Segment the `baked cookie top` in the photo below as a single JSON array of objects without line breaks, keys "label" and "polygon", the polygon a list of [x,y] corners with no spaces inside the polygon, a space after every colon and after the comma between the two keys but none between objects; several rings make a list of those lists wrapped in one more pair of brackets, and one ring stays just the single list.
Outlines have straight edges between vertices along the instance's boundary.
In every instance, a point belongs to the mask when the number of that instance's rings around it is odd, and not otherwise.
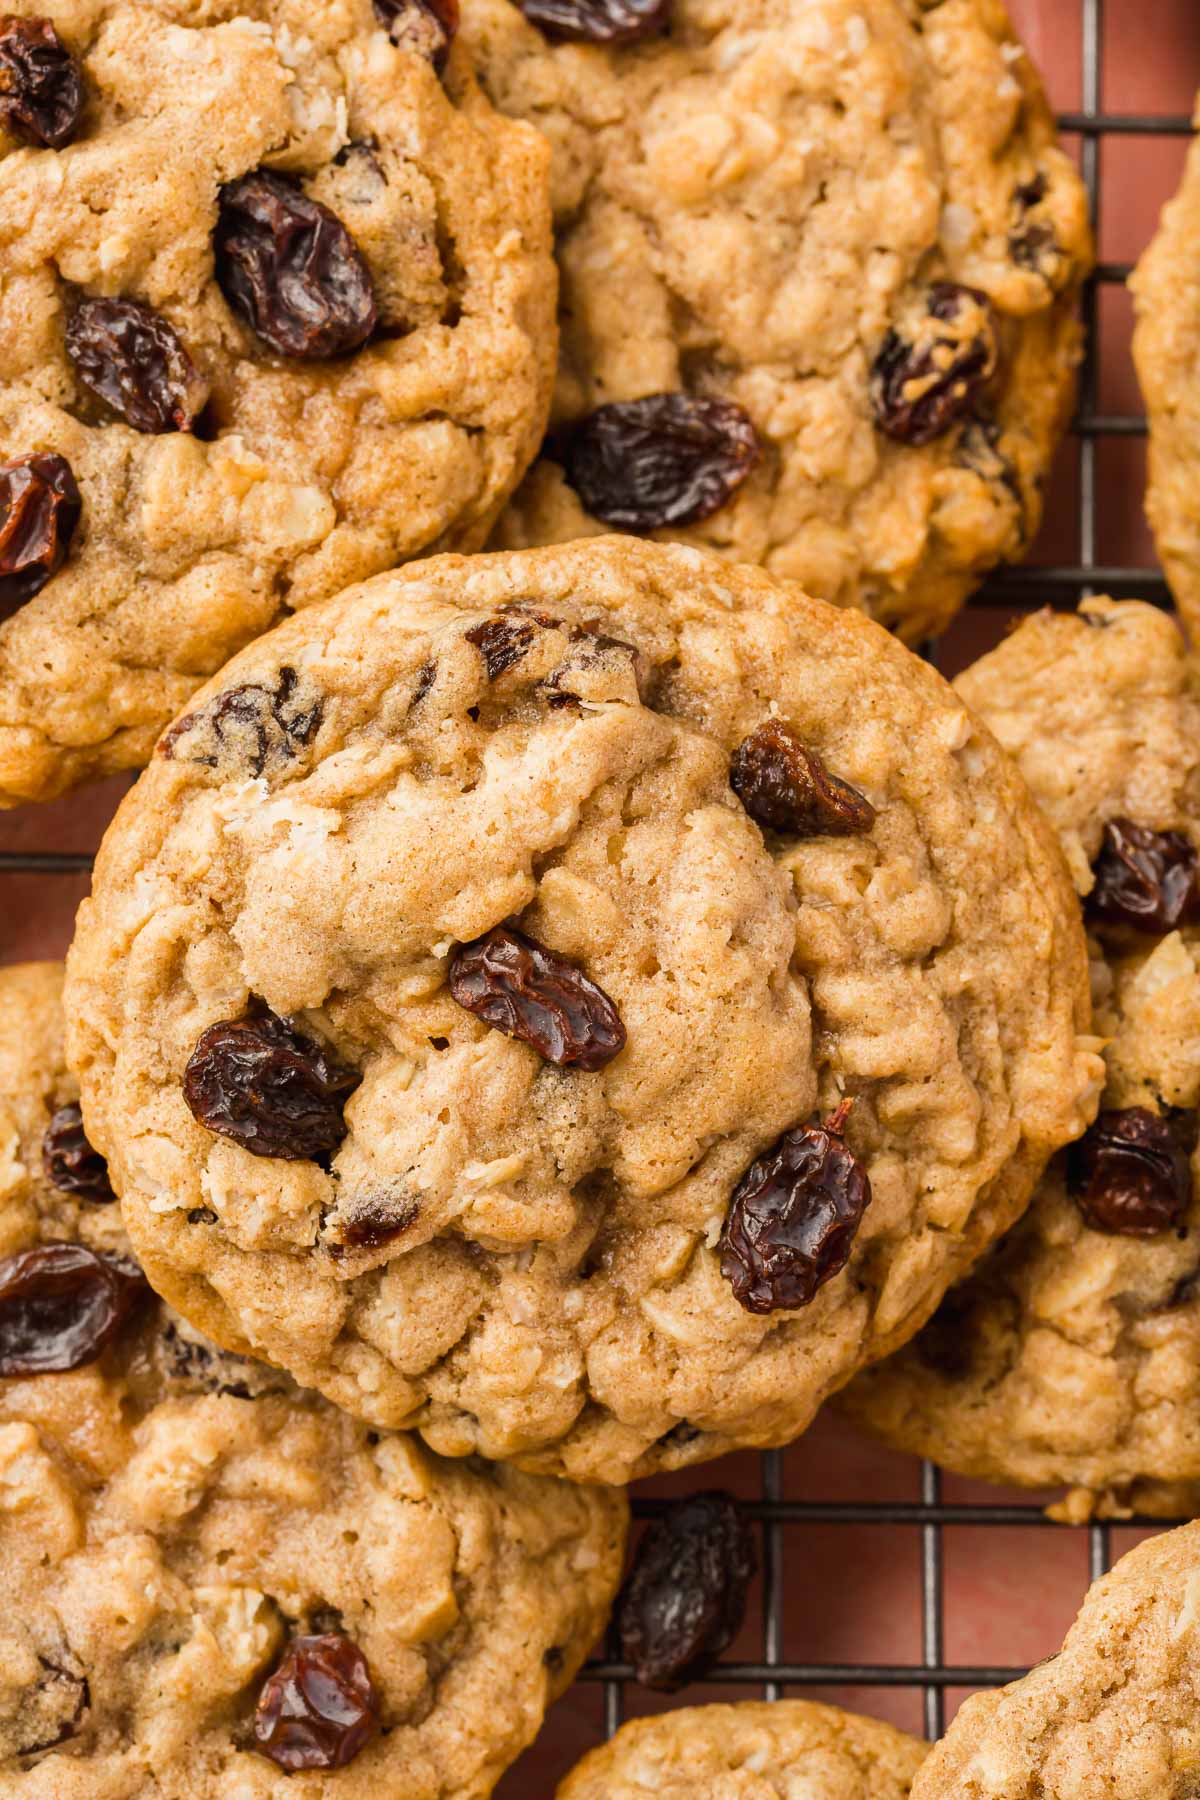
[{"label": "baked cookie top", "polygon": [[[375,1434],[273,1371],[224,1354],[169,1318],[119,1249],[88,1252],[96,1220],[116,1220],[117,1207],[80,1199],[79,1233],[69,1234],[54,1191],[36,1175],[38,1113],[62,1094],[56,972],[45,966],[0,971],[3,1119],[19,1118],[28,1183],[0,1191],[0,1566],[6,1602],[0,1629],[0,1788],[6,1796],[62,1800],[228,1800],[228,1796],[356,1796],[398,1791],[425,1800],[484,1795],[535,1733],[546,1705],[566,1685],[601,1626],[619,1577],[625,1522],[622,1497],[498,1469],[441,1462],[406,1434]],[[27,1027],[29,1053],[13,1055],[7,1029]]]},{"label": "baked cookie top", "polygon": [[806,1800],[908,1800],[912,1780],[929,1747],[884,1723],[803,1700],[694,1707],[629,1722],[613,1739],[584,1758],[559,1786],[557,1800],[636,1800],[659,1795],[665,1800],[787,1800],[799,1794]]},{"label": "baked cookie top", "polygon": [[613,1481],[795,1436],[827,1392],[918,1328],[947,1284],[1021,1211],[1050,1150],[1083,1129],[1096,1100],[1097,1061],[1087,1037],[1084,939],[1061,855],[1013,769],[943,681],[875,625],[692,550],[611,538],[529,553],[436,561],[374,580],[280,628],[236,659],[171,728],[108,835],[75,943],[69,1012],[89,1131],[109,1157],[131,1235],[156,1287],[219,1342],[255,1351],[374,1423],[414,1423],[436,1449]]},{"label": "baked cookie top", "polygon": [[[1011,752],[1061,838],[1084,903],[1090,933],[1097,1031],[1106,1039],[1106,1082],[1100,1117],[1081,1143],[1054,1161],[1028,1213],[973,1276],[951,1292],[921,1335],[900,1354],[864,1376],[844,1398],[858,1417],[892,1441],[968,1473],[1033,1485],[1065,1482],[1097,1493],[1104,1508],[1179,1511],[1181,1496],[1155,1487],[1200,1478],[1200,1154],[1196,1148],[1200,1079],[1200,680],[1175,622],[1151,606],[1099,600],[1085,601],[1077,617],[1040,613],[958,680],[957,688]],[[1071,1510],[1093,1504],[1080,1493]]]},{"label": "baked cookie top", "polygon": [[47,797],[82,777],[144,764],[164,723],[230,654],[282,616],[420,552],[479,546],[541,439],[552,384],[555,340],[545,147],[531,128],[498,116],[477,89],[464,52],[414,28],[448,11],[406,0],[56,0],[49,23],[38,0],[6,0],[0,58],[0,804]]},{"label": "baked cookie top", "polygon": [[1003,1690],[979,1693],[966,1702],[915,1778],[911,1800],[1121,1800],[1190,1800],[1200,1762],[1200,1524],[1190,1524],[1140,1544],[1092,1587],[1061,1651]]},{"label": "baked cookie top", "polygon": [[[1023,554],[1041,517],[1040,487],[1071,401],[1081,340],[1074,301],[1092,257],[1084,191],[1060,150],[1038,76],[996,0],[677,0],[655,6],[510,5],[506,0],[463,0],[464,32],[494,103],[549,135],[562,293],[560,371],[547,449],[503,518],[494,542],[505,547],[554,542],[607,529],[653,529],[758,564],[829,601],[861,605],[912,642],[944,626],[987,567]],[[538,19],[618,13],[645,19],[651,35],[615,46],[559,41]]]},{"label": "baked cookie top", "polygon": [[1148,478],[1146,508],[1160,560],[1185,623],[1193,639],[1200,628],[1200,485],[1196,473],[1200,444],[1200,378],[1196,373],[1200,350],[1200,283],[1195,270],[1194,247],[1200,228],[1200,142],[1193,139],[1178,192],[1164,208],[1156,234],[1128,282],[1136,303],[1133,351],[1149,423]]}]

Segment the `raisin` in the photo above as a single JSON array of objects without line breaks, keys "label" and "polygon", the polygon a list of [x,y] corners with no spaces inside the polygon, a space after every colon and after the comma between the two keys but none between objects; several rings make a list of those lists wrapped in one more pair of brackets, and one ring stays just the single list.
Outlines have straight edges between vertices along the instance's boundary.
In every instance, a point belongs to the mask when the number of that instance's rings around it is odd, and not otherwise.
[{"label": "raisin", "polygon": [[1200,907],[1197,852],[1185,834],[1175,831],[1157,832],[1138,825],[1126,818],[1115,818],[1106,825],[1101,850],[1093,868],[1095,883],[1086,905],[1089,915],[1106,923],[1130,926],[1142,932],[1166,933],[1195,918]]},{"label": "raisin", "polygon": [[665,32],[669,28],[671,0],[516,0],[524,16],[550,40],[625,45]]},{"label": "raisin", "polygon": [[40,591],[65,562],[81,514],[83,502],[67,459],[53,453],[36,453],[0,465],[0,618],[9,615]]},{"label": "raisin", "polygon": [[751,472],[760,457],[757,435],[747,412],[731,401],[665,392],[634,401],[605,404],[579,422],[569,434],[564,451],[566,474],[589,512],[609,525],[634,532],[682,526],[704,520],[721,508]]},{"label": "raisin", "polygon": [[33,144],[58,149],[75,137],[83,107],[83,85],[79,64],[60,38],[49,18],[38,16],[20,18],[9,15],[0,20],[0,118],[14,134]]},{"label": "raisin", "polygon": [[417,708],[431,689],[437,676],[437,665],[431,662],[426,662],[418,670],[413,692],[408,708],[410,712]]},{"label": "raisin", "polygon": [[43,1672],[32,1690],[26,1690],[23,1711],[30,1715],[28,1723],[35,1733],[32,1739],[21,1744],[16,1755],[31,1756],[52,1748],[74,1737],[91,1703],[89,1683],[85,1677],[39,1654],[37,1660]]},{"label": "raisin", "polygon": [[730,764],[730,784],[747,812],[755,821],[772,829],[806,837],[826,835],[845,836],[870,832],[877,812],[861,793],[829,771],[819,754],[807,747],[791,727],[779,720],[767,720],[736,748]]},{"label": "raisin", "polygon": [[872,368],[871,395],[876,423],[886,435],[909,446],[926,446],[973,413],[981,391],[994,372],[998,358],[994,322],[986,296],[979,291],[943,281],[930,288],[923,317],[909,335],[892,329],[887,335]]},{"label": "raisin", "polygon": [[258,1749],[288,1773],[309,1769],[335,1769],[347,1766],[377,1732],[380,1722],[379,1701],[363,1654],[349,1637],[338,1633],[294,1637],[260,1692],[253,1723],[253,1741]]},{"label": "raisin", "polygon": [[1051,220],[1045,216],[1039,219],[1030,216],[1045,200],[1049,192],[1049,183],[1044,173],[1039,171],[1028,181],[1018,184],[1013,193],[1011,226],[1008,239],[1009,254],[1016,265],[1039,275],[1051,286],[1059,285],[1068,266]]},{"label": "raisin", "polygon": [[204,707],[177,720],[165,734],[158,749],[165,758],[176,758],[183,739],[191,739],[185,760],[214,769],[227,761],[260,777],[269,764],[291,760],[314,739],[323,718],[323,700],[310,694],[302,701],[297,692],[299,681],[295,668],[284,665],[273,688],[263,683],[246,683],[225,691]]},{"label": "raisin", "polygon": [[845,1266],[859,1225],[872,1196],[866,1172],[843,1141],[842,1130],[850,1102],[844,1102],[824,1126],[799,1126],[784,1134],[767,1154],[753,1163],[734,1190],[720,1240],[720,1267],[743,1308],[757,1314],[797,1309],[811,1302],[819,1288]]},{"label": "raisin", "polygon": [[410,1228],[419,1215],[419,1203],[408,1194],[397,1198],[383,1197],[347,1204],[347,1218],[338,1221],[339,1233],[338,1242],[330,1247],[336,1256],[343,1248],[358,1249],[376,1249],[392,1241]]},{"label": "raisin", "polygon": [[466,641],[479,649],[484,660],[488,680],[493,681],[524,657],[539,632],[539,621],[513,613],[491,618],[468,630],[465,634]]},{"label": "raisin", "polygon": [[0,1376],[10,1377],[71,1370],[94,1360],[118,1334],[150,1292],[142,1272],[130,1259],[111,1253],[95,1252],[77,1243],[50,1242],[0,1260]]},{"label": "raisin", "polygon": [[173,327],[150,307],[135,301],[93,298],[82,301],[68,323],[65,340],[67,354],[80,380],[136,430],[146,435],[192,430],[209,392]]},{"label": "raisin", "polygon": [[460,20],[459,0],[372,0],[375,14],[397,47],[425,57],[439,74],[443,72]]},{"label": "raisin", "polygon": [[257,1156],[296,1160],[317,1160],[335,1152],[348,1131],[343,1114],[344,1102],[360,1083],[361,1075],[340,1062],[322,1045],[265,1008],[236,1019],[217,1023],[204,1030],[185,1068],[183,1094],[195,1118],[209,1130],[236,1143]]},{"label": "raisin", "polygon": [[449,975],[450,992],[458,1004],[493,1027],[528,1044],[555,1066],[594,1071],[606,1065],[624,1049],[627,1033],[609,996],[570,962],[533,939],[504,925],[454,952]]},{"label": "raisin", "polygon": [[1149,1237],[1164,1233],[1181,1223],[1191,1201],[1192,1187],[1189,1157],[1178,1122],[1141,1107],[1103,1112],[1068,1154],[1068,1186],[1087,1224],[1097,1231],[1124,1236]]},{"label": "raisin", "polygon": [[616,1608],[622,1656],[633,1665],[637,1680],[647,1687],[673,1692],[728,1647],[743,1622],[748,1587],[757,1569],[751,1531],[730,1494],[717,1491],[698,1493],[674,1505],[646,1529]]},{"label": "raisin", "polygon": [[223,187],[215,240],[216,276],[227,301],[272,351],[295,359],[325,359],[349,352],[365,343],[377,326],[377,309],[367,264],[346,228],[330,209],[306,195],[297,185],[270,171],[260,170]]},{"label": "raisin", "polygon": [[95,1204],[110,1204],[117,1198],[110,1184],[106,1161],[89,1143],[83,1129],[81,1107],[73,1101],[61,1107],[55,1112],[43,1137],[42,1162],[46,1179],[59,1191],[72,1194]]}]

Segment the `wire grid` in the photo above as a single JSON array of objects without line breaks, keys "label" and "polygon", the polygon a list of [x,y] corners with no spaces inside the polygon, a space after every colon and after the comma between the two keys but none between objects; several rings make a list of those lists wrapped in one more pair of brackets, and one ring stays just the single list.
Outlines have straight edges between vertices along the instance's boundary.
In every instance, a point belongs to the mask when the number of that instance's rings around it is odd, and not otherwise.
[{"label": "wire grid", "polygon": [[[944,1504],[939,1469],[922,1462],[919,1502],[825,1503],[789,1500],[784,1491],[782,1452],[762,1453],[759,1500],[742,1503],[762,1532],[762,1652],[759,1660],[720,1660],[688,1688],[687,1701],[703,1701],[705,1687],[734,1685],[776,1700],[786,1687],[907,1689],[922,1692],[925,1735],[934,1739],[943,1733],[946,1689],[999,1686],[1026,1673],[1023,1667],[952,1665],[945,1661],[945,1606],[942,1532],[948,1526],[1015,1526],[1064,1532],[1073,1528],[1049,1522],[1038,1503]],[[920,1663],[803,1663],[784,1659],[784,1527],[829,1524],[845,1526],[910,1526],[921,1533],[922,1654]],[[984,584],[971,604],[1021,612],[1052,602],[1070,605],[1089,593],[1101,591],[1170,605],[1169,590],[1157,569],[1099,564],[1096,558],[1096,446],[1101,439],[1145,436],[1146,426],[1142,416],[1100,413],[1097,323],[1101,288],[1124,283],[1130,271],[1126,264],[1100,262],[1081,300],[1087,339],[1073,434],[1077,444],[1079,491],[1078,560],[1073,564],[1028,566],[1000,571]],[[1099,223],[1101,143],[1106,137],[1186,137],[1192,130],[1187,115],[1107,114],[1101,105],[1104,0],[1081,0],[1081,110],[1059,114],[1060,130],[1079,138],[1081,169],[1095,226]],[[582,1670],[582,1681],[603,1684],[603,1732],[610,1737],[623,1722],[625,1686],[633,1677],[611,1636],[604,1653]],[[91,869],[89,854],[0,852],[0,874],[74,875]],[[1095,1580],[1111,1566],[1110,1526],[1097,1521],[1085,1526],[1089,1541],[1089,1578]],[[642,1497],[634,1499],[634,1517],[643,1520],[661,1514],[670,1502]],[[1121,1521],[1163,1529],[1163,1519]],[[926,646],[924,654],[937,663],[937,643]]]}]

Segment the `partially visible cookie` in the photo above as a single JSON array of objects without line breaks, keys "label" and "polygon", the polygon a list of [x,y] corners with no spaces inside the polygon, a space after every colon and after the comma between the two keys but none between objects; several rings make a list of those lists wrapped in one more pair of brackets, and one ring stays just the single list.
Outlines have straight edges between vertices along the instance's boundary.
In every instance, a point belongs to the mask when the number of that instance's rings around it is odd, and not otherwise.
[{"label": "partially visible cookie", "polygon": [[455,7],[402,0],[56,0],[51,24],[40,0],[6,0],[0,42],[0,805],[49,797],[80,779],[145,763],[163,726],[207,675],[276,619],[415,554],[480,545],[541,440],[553,377],[555,337],[545,146],[528,126],[499,117],[477,89],[466,55],[450,43]]},{"label": "partially visible cookie", "polygon": [[[673,0],[672,6],[556,5],[463,0],[464,33],[496,105],[539,126],[552,141],[563,342],[551,433],[543,455],[501,521],[494,543],[510,549],[614,529],[654,530],[763,566],[829,601],[860,605],[911,641],[942,628],[989,566],[1022,556],[1039,525],[1042,483],[1071,403],[1081,340],[1075,298],[1092,256],[1083,186],[1059,149],[1039,78],[997,0],[715,0]],[[643,20],[640,42],[580,43],[618,12]]]},{"label": "partially visible cookie", "polygon": [[1040,613],[958,680],[958,689],[1010,750],[1061,838],[1082,897],[1092,939],[1096,1028],[1106,1041],[1106,1085],[1099,1119],[1079,1144],[1054,1161],[1029,1212],[969,1279],[951,1292],[923,1332],[897,1356],[870,1371],[843,1396],[849,1411],[888,1440],[967,1474],[1031,1485],[1066,1483],[1083,1490],[1065,1503],[1068,1516],[1135,1509],[1177,1516],[1195,1501],[1185,1485],[1200,1480],[1200,913],[1200,673],[1172,619],[1150,606],[1093,599],[1075,617]]},{"label": "partially visible cookie", "polygon": [[799,1700],[689,1708],[628,1722],[611,1741],[589,1753],[560,1784],[556,1800],[740,1800],[908,1800],[914,1776],[929,1746],[883,1723],[826,1706]]},{"label": "partially visible cookie", "polygon": [[876,625],[694,550],[608,537],[537,552],[434,561],[379,578],[287,623],[234,661],[171,729],[108,833],[71,957],[72,1047],[90,1132],[109,1157],[130,1234],[156,1288],[218,1342],[264,1356],[374,1424],[414,1424],[440,1452],[511,1458],[537,1470],[614,1481],[796,1436],[826,1394],[919,1327],[946,1288],[1022,1210],[1049,1154],[1087,1124],[1097,1091],[1082,928],[1060,852],[1011,765],[938,675]]},{"label": "partially visible cookie", "polygon": [[1195,247],[1200,234],[1200,140],[1192,140],[1179,190],[1164,208],[1158,230],[1128,282],[1135,299],[1136,322],[1132,346],[1149,422],[1147,511],[1162,566],[1192,638],[1200,631],[1200,326],[1200,276],[1196,268]]},{"label": "partially visible cookie", "polygon": [[58,970],[45,964],[0,971],[0,1130],[6,1159],[0,1190],[0,1704],[0,1791],[14,1800],[216,1800],[404,1794],[406,1800],[483,1797],[537,1730],[545,1707],[569,1681],[601,1626],[619,1577],[626,1514],[621,1497],[477,1465],[444,1464],[404,1434],[375,1434],[266,1367],[223,1353],[159,1308],[119,1239],[118,1207],[78,1197],[77,1208],[38,1173],[44,1119],[71,1090],[62,1070]]},{"label": "partially visible cookie", "polygon": [[1200,1526],[1197,1522],[1142,1543],[1093,1586],[1060,1652],[1008,1687],[969,1698],[917,1774],[911,1800],[1193,1800],[1200,1768]]}]

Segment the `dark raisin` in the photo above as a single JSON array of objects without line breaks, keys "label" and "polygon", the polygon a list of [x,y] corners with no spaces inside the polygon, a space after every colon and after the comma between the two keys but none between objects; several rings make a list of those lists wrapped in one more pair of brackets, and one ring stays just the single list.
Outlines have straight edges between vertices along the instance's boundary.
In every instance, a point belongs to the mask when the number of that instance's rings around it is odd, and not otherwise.
[{"label": "dark raisin", "polygon": [[79,491],[67,459],[53,453],[36,453],[0,465],[0,618],[7,616],[39,592],[64,563],[83,508]]},{"label": "dark raisin", "polygon": [[270,763],[291,760],[314,739],[323,719],[323,701],[310,691],[302,701],[298,693],[299,678],[294,667],[282,666],[273,688],[263,683],[246,683],[225,691],[196,712],[184,715],[170,727],[159,744],[160,755],[176,758],[185,739],[186,761],[215,768],[227,761],[260,777]]},{"label": "dark raisin", "polygon": [[338,1242],[330,1247],[336,1253],[342,1247],[354,1249],[375,1249],[389,1243],[409,1229],[419,1215],[419,1203],[411,1196],[403,1195],[395,1198],[383,1197],[358,1202],[346,1201],[347,1217],[338,1220]]},{"label": "dark raisin", "polygon": [[703,1491],[676,1504],[649,1525],[639,1545],[633,1567],[616,1605],[622,1656],[633,1665],[637,1680],[647,1687],[675,1691],[722,1652],[734,1638],[744,1618],[748,1586],[757,1570],[752,1533],[730,1494]]},{"label": "dark raisin", "polygon": [[924,316],[912,332],[889,331],[872,368],[871,396],[876,422],[886,435],[909,446],[923,446],[935,440],[974,412],[979,395],[996,368],[997,346],[993,317],[985,294],[944,281],[930,288]]},{"label": "dark raisin", "polygon": [[116,1198],[109,1180],[106,1161],[88,1142],[83,1129],[81,1107],[73,1101],[61,1107],[55,1112],[43,1137],[42,1160],[45,1177],[54,1188],[97,1204],[111,1204]]},{"label": "dark raisin", "polygon": [[1191,1202],[1192,1186],[1189,1156],[1178,1120],[1138,1107],[1104,1112],[1067,1154],[1069,1187],[1089,1227],[1105,1233],[1139,1237],[1157,1236],[1181,1223]]},{"label": "dark raisin", "polygon": [[66,352],[81,381],[140,433],[153,434],[191,430],[207,399],[207,388],[173,327],[150,307],[134,301],[93,298],[80,303],[66,329]]},{"label": "dark raisin", "polygon": [[618,1055],[626,1043],[626,1032],[611,998],[569,961],[528,936],[501,925],[455,952],[450,964],[449,987],[457,1003],[493,1027],[532,1046],[547,1062],[594,1072]]},{"label": "dark raisin", "polygon": [[588,511],[607,524],[634,532],[682,526],[704,520],[721,508],[754,468],[760,454],[756,432],[748,413],[731,401],[666,392],[634,401],[605,404],[579,422],[571,431],[564,449],[565,471]]},{"label": "dark raisin", "polygon": [[553,1677],[559,1676],[565,1665],[565,1658],[563,1650],[558,1646],[551,1645],[543,1654],[543,1664]]},{"label": "dark raisin", "polygon": [[1090,916],[1106,923],[1129,926],[1143,932],[1166,933],[1195,918],[1200,910],[1200,887],[1197,852],[1185,834],[1175,831],[1155,832],[1124,818],[1115,818],[1106,825],[1101,850],[1093,868],[1095,883],[1086,905]]},{"label": "dark raisin", "polygon": [[845,1266],[859,1225],[872,1196],[867,1173],[843,1141],[842,1131],[849,1104],[844,1102],[824,1126],[799,1126],[784,1134],[770,1152],[753,1163],[734,1190],[720,1240],[720,1266],[738,1301],[748,1311],[759,1314],[800,1308],[811,1302],[819,1288]]},{"label": "dark raisin", "polygon": [[0,1376],[9,1377],[66,1371],[91,1362],[112,1342],[150,1292],[142,1272],[130,1259],[110,1253],[95,1252],[77,1243],[51,1242],[0,1260]]},{"label": "dark raisin", "polygon": [[279,175],[262,169],[222,188],[215,246],[217,280],[229,304],[270,348],[285,357],[322,360],[352,351],[366,342],[377,326],[377,310],[368,266],[344,225],[331,210]]},{"label": "dark raisin", "polygon": [[253,1739],[257,1748],[285,1771],[341,1768],[350,1763],[379,1729],[380,1707],[364,1656],[351,1639],[341,1633],[294,1637],[260,1692],[253,1723]]},{"label": "dark raisin", "polygon": [[57,149],[72,139],[77,130],[83,107],[83,86],[79,63],[62,41],[49,18],[38,16],[20,18],[9,15],[0,20],[0,119],[16,135],[36,145]]},{"label": "dark raisin", "polygon": [[426,57],[439,74],[443,72],[460,20],[459,0],[372,0],[375,14],[397,47]]},{"label": "dark raisin", "polygon": [[255,1155],[290,1160],[317,1160],[336,1150],[348,1132],[342,1108],[362,1078],[323,1046],[265,1008],[238,1019],[216,1023],[203,1032],[187,1064],[183,1082],[184,1097],[195,1118],[210,1131],[234,1141]]},{"label": "dark raisin", "polygon": [[83,1673],[77,1673],[39,1654],[38,1662],[43,1672],[32,1690],[27,1690],[23,1699],[22,1716],[32,1734],[15,1752],[21,1756],[31,1756],[52,1748],[74,1737],[91,1703],[89,1683]]},{"label": "dark raisin", "polygon": [[775,719],[764,722],[737,747],[730,762],[730,784],[747,812],[758,823],[782,832],[808,837],[826,835],[842,836],[869,833],[876,819],[875,809],[857,790],[830,772],[818,753],[806,746],[791,726]]},{"label": "dark raisin", "polygon": [[425,662],[418,671],[413,693],[408,706],[410,712],[416,708],[426,696],[432,687],[437,675],[436,663]]},{"label": "dark raisin", "polygon": [[665,32],[670,24],[671,0],[516,0],[525,17],[551,40],[626,45]]},{"label": "dark raisin", "polygon": [[484,661],[488,680],[493,681],[524,657],[540,630],[539,621],[514,613],[485,620],[465,633],[466,641],[479,649]]},{"label": "dark raisin", "polygon": [[188,1223],[195,1224],[211,1224],[217,1222],[218,1216],[211,1208],[204,1206],[198,1206],[188,1210],[186,1215]]},{"label": "dark raisin", "polygon": [[1049,184],[1045,174],[1039,171],[1028,181],[1018,184],[1013,192],[1012,223],[1008,239],[1009,253],[1016,265],[1038,274],[1051,286],[1059,284],[1066,267],[1066,260],[1058,242],[1054,226],[1049,217],[1035,218],[1031,216],[1047,197]]}]

